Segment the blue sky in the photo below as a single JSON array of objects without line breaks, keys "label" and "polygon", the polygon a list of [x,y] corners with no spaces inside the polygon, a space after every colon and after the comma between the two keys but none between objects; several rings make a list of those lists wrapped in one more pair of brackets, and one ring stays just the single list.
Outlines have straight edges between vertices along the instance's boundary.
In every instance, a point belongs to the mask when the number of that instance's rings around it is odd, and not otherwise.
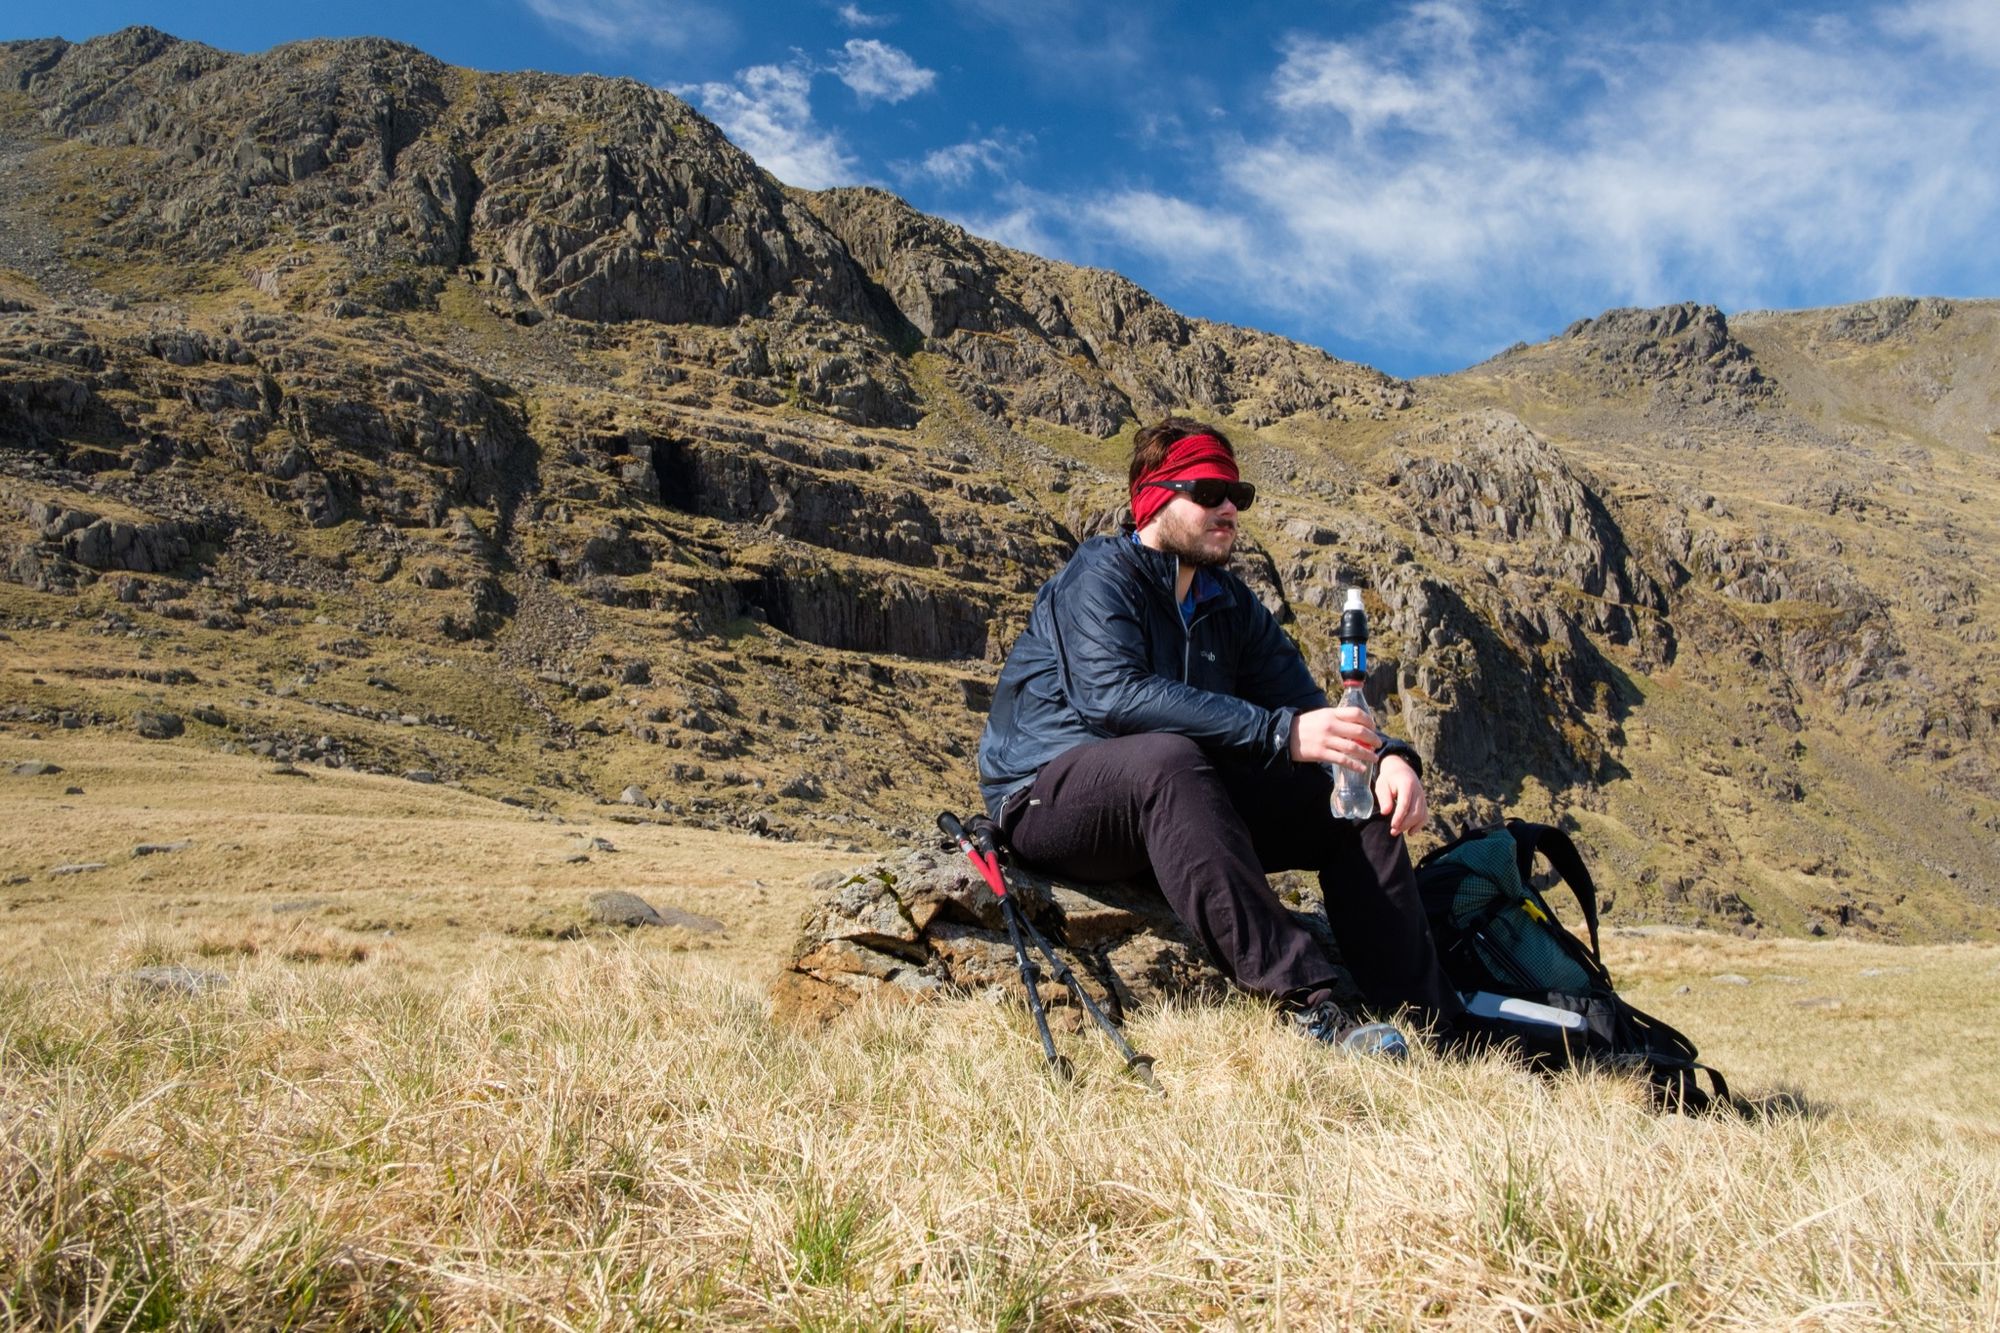
[{"label": "blue sky", "polygon": [[1445,0],[1416,3],[1108,3],[1085,0],[762,0],[469,0],[456,4],[91,3],[14,0],[0,17],[0,36],[87,37],[139,21],[234,51],[300,38],[371,33],[405,40],[457,65],[630,75],[685,96],[781,179],[801,186],[874,183],[994,239],[1057,258],[1118,269],[1186,313],[1274,330],[1402,375],[1454,369],[1612,306],[1700,299],[1730,309],[1826,305],[1890,293],[2000,296],[2000,0],[1884,0],[1876,4]]}]

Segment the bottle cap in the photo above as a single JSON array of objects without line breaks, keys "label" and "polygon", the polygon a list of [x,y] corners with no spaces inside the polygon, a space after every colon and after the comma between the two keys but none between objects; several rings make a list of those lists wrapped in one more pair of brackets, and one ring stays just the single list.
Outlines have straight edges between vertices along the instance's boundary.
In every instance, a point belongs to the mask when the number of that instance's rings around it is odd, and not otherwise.
[{"label": "bottle cap", "polygon": [[1363,611],[1362,592],[1358,587],[1349,587],[1346,592],[1343,611]]}]

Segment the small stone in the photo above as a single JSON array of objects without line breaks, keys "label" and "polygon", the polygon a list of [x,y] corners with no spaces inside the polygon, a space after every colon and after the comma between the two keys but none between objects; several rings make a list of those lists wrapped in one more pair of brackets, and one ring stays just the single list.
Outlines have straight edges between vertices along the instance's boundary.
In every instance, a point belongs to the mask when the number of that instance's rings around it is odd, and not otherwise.
[{"label": "small stone", "polygon": [[1747,986],[1752,983],[1748,977],[1738,974],[1726,974],[1713,975],[1712,980],[1715,984],[1738,986]]},{"label": "small stone", "polygon": [[591,836],[585,844],[587,851],[616,852],[617,848],[612,842],[600,836]]},{"label": "small stone", "polygon": [[433,771],[426,769],[412,769],[404,773],[404,779],[411,782],[423,784],[435,784],[438,780],[437,776]]},{"label": "small stone", "polygon": [[621,671],[621,682],[630,685],[643,685],[651,682],[651,669],[649,661],[638,660],[626,663]]},{"label": "small stone", "polygon": [[177,852],[189,849],[194,845],[191,839],[164,843],[142,843],[134,846],[133,855],[139,857]]},{"label": "small stone", "polygon": [[85,789],[79,786],[70,786],[65,788],[64,793],[65,796],[80,796],[85,794]]},{"label": "small stone", "polygon": [[14,874],[0,881],[0,885],[11,887],[30,883],[30,876],[23,874]]},{"label": "small stone", "polygon": [[159,995],[173,995],[196,996],[228,986],[229,978],[221,974],[194,970],[182,964],[139,968],[125,975],[124,980],[130,988]]},{"label": "small stone", "polygon": [[44,761],[28,761],[15,764],[11,770],[12,776],[28,777],[56,775],[64,771],[60,766]]},{"label": "small stone", "polygon": [[618,799],[621,804],[636,806],[647,806],[651,804],[644,790],[636,785],[629,785],[620,794]]},{"label": "small stone", "polygon": [[1691,993],[1692,989],[1691,985],[1683,984],[1675,989],[1672,993],[1675,995],[1686,995]]},{"label": "small stone", "polygon": [[209,726],[219,728],[226,726],[226,719],[224,714],[217,709],[207,706],[202,706],[191,709],[191,715],[198,721]]},{"label": "small stone", "polygon": [[661,925],[680,927],[698,933],[719,933],[725,929],[725,924],[717,919],[685,911],[669,906],[658,910]]},{"label": "small stone", "polygon": [[578,864],[585,864],[589,862],[590,858],[587,854],[579,852],[571,855],[565,858],[564,863],[573,865]]},{"label": "small stone", "polygon": [[82,863],[69,863],[53,867],[47,872],[51,877],[72,875],[92,872],[104,869],[107,863],[95,862],[86,862]]},{"label": "small stone", "polygon": [[134,727],[144,739],[169,739],[183,735],[185,728],[184,720],[177,714],[150,709],[139,709],[134,714]]},{"label": "small stone", "polygon": [[298,768],[289,762],[283,762],[270,769],[271,775],[286,777],[311,777],[303,770]]}]

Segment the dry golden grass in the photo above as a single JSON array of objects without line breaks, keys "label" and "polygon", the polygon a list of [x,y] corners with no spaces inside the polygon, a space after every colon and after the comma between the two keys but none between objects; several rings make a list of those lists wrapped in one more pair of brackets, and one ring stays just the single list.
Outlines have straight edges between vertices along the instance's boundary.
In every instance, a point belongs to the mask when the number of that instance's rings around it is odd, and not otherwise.
[{"label": "dry golden grass", "polygon": [[[408,971],[450,971],[497,954],[539,955],[589,925],[588,898],[615,888],[723,922],[722,933],[650,930],[636,947],[711,953],[742,978],[768,978],[792,942],[801,909],[799,881],[818,870],[855,863],[852,852],[658,824],[615,822],[622,809],[580,803],[555,816],[514,808],[447,786],[314,767],[280,777],[270,761],[178,744],[108,739],[86,733],[0,737],[0,964],[15,979],[66,971],[113,939],[145,936],[151,950],[210,956],[364,951]],[[5,776],[13,764],[27,758],[56,763],[62,773],[37,779]],[[178,844],[181,850],[137,856],[138,844]],[[102,869],[52,876],[58,867],[93,864]]]},{"label": "dry golden grass", "polygon": [[[801,876],[852,856],[670,829],[554,824],[447,789],[339,774],[281,780],[256,763],[181,747],[52,738],[31,748],[69,770],[53,778],[0,778],[0,878],[28,874],[0,896],[0,1306],[18,1327],[1337,1327],[1990,1327],[2000,1320],[2000,1155],[1993,948],[1749,941],[1684,931],[1612,937],[1612,962],[1638,1002],[1689,1030],[1746,1093],[1792,1092],[1797,1106],[1754,1119],[1656,1116],[1629,1086],[1604,1078],[1534,1079],[1497,1062],[1357,1064],[1290,1038],[1248,1002],[1142,1016],[1133,1036],[1159,1058],[1165,1101],[1132,1086],[1092,1034],[1063,1038],[1081,1077],[1053,1085],[1020,1010],[976,1001],[861,1013],[821,1035],[772,1025],[763,985],[806,898]],[[727,922],[706,952],[667,931],[539,937],[526,930],[598,887],[623,887]],[[139,963],[182,963],[230,981],[196,997],[140,991],[121,978]],[[622,850],[566,866],[577,832],[610,838]],[[132,858],[130,843],[182,838],[187,850]],[[105,870],[49,879],[52,864],[87,859]],[[305,896],[356,909],[268,910]]]}]

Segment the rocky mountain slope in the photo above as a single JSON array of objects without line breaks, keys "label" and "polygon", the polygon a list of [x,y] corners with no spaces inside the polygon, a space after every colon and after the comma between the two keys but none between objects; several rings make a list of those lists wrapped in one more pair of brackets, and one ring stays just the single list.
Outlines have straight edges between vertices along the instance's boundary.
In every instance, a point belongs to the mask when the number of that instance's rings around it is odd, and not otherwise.
[{"label": "rocky mountain slope", "polygon": [[874,190],[788,191],[673,96],[628,81],[460,71],[387,41],[307,42],[241,57],[137,28],[93,41],[0,44],[0,712],[14,728],[139,725],[292,760],[431,775],[512,802],[625,801],[639,817],[876,845],[917,836],[939,804],[971,802],[973,747],[996,667],[1039,582],[1121,511],[1123,454],[1136,423],[1179,408],[1224,422],[1262,492],[1241,567],[1324,672],[1341,588],[1360,583],[1376,616],[1377,696],[1430,760],[1437,805],[1455,821],[1512,812],[1567,820],[1600,858],[1614,919],[1708,920],[1761,930],[1956,935],[2000,922],[2000,784],[1991,587],[2000,483],[2000,305],[1920,300],[1728,320],[1708,307],[1614,312],[1456,375],[1409,384],[1274,336],[1184,318],[1123,279],[994,246]]}]

